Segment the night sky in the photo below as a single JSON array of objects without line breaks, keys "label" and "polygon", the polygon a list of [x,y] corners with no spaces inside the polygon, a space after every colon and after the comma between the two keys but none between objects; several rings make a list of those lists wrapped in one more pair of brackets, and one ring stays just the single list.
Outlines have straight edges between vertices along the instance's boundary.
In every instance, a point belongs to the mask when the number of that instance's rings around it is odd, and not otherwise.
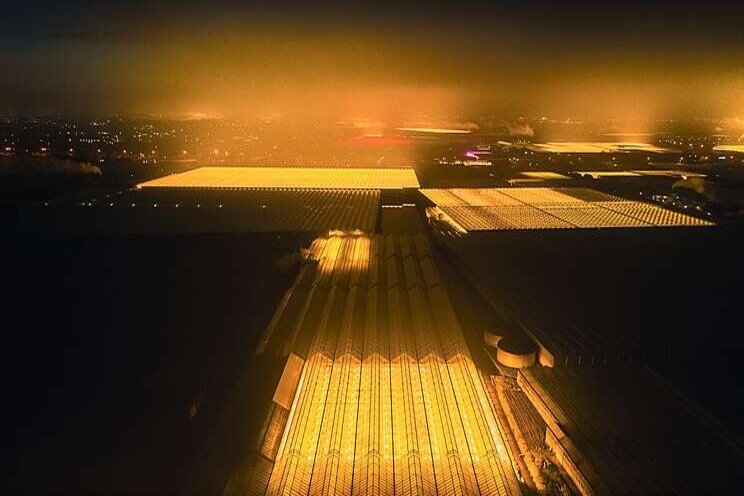
[{"label": "night sky", "polygon": [[5,7],[0,22],[0,113],[106,113],[197,114],[248,117],[278,114],[299,117],[403,119],[422,114],[453,115],[498,112],[508,115],[533,114],[577,118],[610,117],[645,120],[668,116],[736,117],[744,114],[744,34],[744,6],[727,6],[716,3],[648,2],[591,3],[525,2],[303,2],[299,0],[252,2],[183,1],[55,2],[33,0]]}]

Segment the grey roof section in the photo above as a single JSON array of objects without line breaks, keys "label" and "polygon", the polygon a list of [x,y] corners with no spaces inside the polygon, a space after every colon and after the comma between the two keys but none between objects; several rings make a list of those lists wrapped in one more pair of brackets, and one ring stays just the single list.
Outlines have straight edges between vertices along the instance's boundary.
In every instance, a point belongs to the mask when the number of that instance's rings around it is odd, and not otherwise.
[{"label": "grey roof section", "polygon": [[537,366],[519,372],[519,382],[544,419],[560,445],[595,494],[733,494],[732,490],[739,490],[744,481],[740,467],[744,459],[741,442],[649,368],[630,365],[621,367],[594,367],[550,368]]},{"label": "grey roof section", "polygon": [[38,205],[25,212],[24,227],[31,231],[55,232],[178,233],[261,232],[322,232],[330,230],[358,230],[366,232],[374,231],[377,221],[380,190],[297,189],[259,189],[232,191],[212,190],[143,189],[83,195],[51,202],[47,205]]}]

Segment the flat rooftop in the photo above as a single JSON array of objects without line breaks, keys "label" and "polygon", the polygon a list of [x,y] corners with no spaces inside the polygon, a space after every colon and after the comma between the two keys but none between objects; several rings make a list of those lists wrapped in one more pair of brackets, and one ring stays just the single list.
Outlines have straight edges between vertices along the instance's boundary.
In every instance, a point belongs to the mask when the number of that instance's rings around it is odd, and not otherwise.
[{"label": "flat rooftop", "polygon": [[448,223],[461,232],[513,230],[569,229],[596,228],[627,228],[671,226],[704,226],[714,224],[708,221],[646,203],[628,200],[585,188],[560,188],[526,187],[522,188],[451,189],[420,189],[421,193],[436,206],[429,212],[439,220]]},{"label": "flat rooftop", "polygon": [[137,188],[206,188],[229,189],[284,188],[323,189],[390,189],[419,188],[419,183],[413,168],[323,168],[301,167],[201,167],[187,172],[166,176],[139,184]]},{"label": "flat rooftop", "polygon": [[546,171],[528,171],[526,172],[521,172],[520,175],[529,178],[533,179],[552,180],[564,180],[571,179],[570,177],[556,172]]},{"label": "flat rooftop", "polygon": [[721,145],[714,147],[714,151],[718,152],[733,153],[744,153],[744,145]]},{"label": "flat rooftop", "polygon": [[698,177],[705,178],[706,174],[694,172],[690,172],[678,170],[661,170],[652,169],[648,170],[609,171],[577,171],[576,174],[585,177],[591,177],[595,179],[610,178],[645,177],[660,177],[679,178]]},{"label": "flat rooftop", "polygon": [[594,153],[642,152],[657,153],[668,152],[669,150],[647,143],[631,142],[546,142],[527,145],[528,149],[539,152],[587,154]]}]

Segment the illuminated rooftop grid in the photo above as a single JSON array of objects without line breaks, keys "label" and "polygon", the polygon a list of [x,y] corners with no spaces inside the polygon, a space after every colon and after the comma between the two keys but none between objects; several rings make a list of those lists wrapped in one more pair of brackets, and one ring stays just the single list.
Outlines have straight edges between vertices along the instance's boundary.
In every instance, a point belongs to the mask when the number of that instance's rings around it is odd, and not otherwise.
[{"label": "illuminated rooftop grid", "polygon": [[660,177],[681,178],[685,179],[691,177],[706,177],[706,174],[679,170],[659,170],[652,169],[648,170],[611,171],[577,171],[576,173],[581,176],[588,176],[596,179],[600,179],[604,177],[611,178],[634,177],[640,177],[644,176],[653,177]]},{"label": "illuminated rooftop grid", "polygon": [[570,189],[566,189],[533,187],[527,188],[511,188],[502,190],[504,194],[529,205],[556,204],[580,204],[584,200],[570,194]]},{"label": "illuminated rooftop grid", "polygon": [[639,173],[631,171],[579,171],[578,174],[583,177],[590,177],[594,179],[599,179],[604,177],[611,178],[636,177],[642,176]]},{"label": "illuminated rooftop grid", "polygon": [[528,230],[549,229],[567,229],[575,226],[553,215],[538,209],[525,205],[513,207],[441,207],[442,211],[451,219],[459,230],[464,232],[481,231],[530,229]]},{"label": "illuminated rooftop grid", "polygon": [[714,147],[714,151],[718,152],[731,153],[744,153],[744,145],[721,145]]},{"label": "illuminated rooftop grid", "polygon": [[426,236],[330,236],[315,240],[310,251],[317,263],[307,264],[298,276],[289,298],[277,311],[262,348],[264,353],[286,352],[288,342],[292,352],[306,359],[271,475],[266,482],[266,494],[479,494],[508,495],[519,494],[519,487],[483,379],[472,360]]},{"label": "illuminated rooftop grid", "polygon": [[628,201],[620,202],[598,202],[594,204],[602,208],[614,211],[633,218],[641,222],[654,226],[663,226],[667,227],[678,226],[700,226],[713,225],[713,223],[675,211],[665,209],[655,205],[640,202]]},{"label": "illuminated rooftop grid", "polygon": [[503,193],[497,188],[486,188],[482,189],[474,188],[453,188],[451,189],[420,189],[421,193],[431,201],[438,206],[517,206],[522,205],[522,202]]},{"label": "illuminated rooftop grid", "polygon": [[548,171],[530,171],[526,172],[521,172],[521,175],[528,178],[548,180],[559,180],[570,179],[570,177],[559,173]]},{"label": "illuminated rooftop grid", "polygon": [[528,145],[528,148],[535,151],[555,153],[608,153],[631,152],[640,152],[657,153],[666,152],[669,150],[646,143],[623,142],[548,142]]},{"label": "illuminated rooftop grid", "polygon": [[204,188],[227,189],[278,188],[329,189],[391,189],[418,188],[419,184],[415,172],[412,168],[312,168],[290,167],[201,167],[187,172],[166,176],[139,184],[137,188]]},{"label": "illuminated rooftop grid", "polygon": [[645,176],[650,177],[666,177],[686,179],[692,177],[706,177],[705,174],[698,172],[692,172],[680,170],[667,170],[649,169],[647,170],[611,171],[578,171],[575,173],[583,177],[587,176],[596,179],[601,179],[604,177],[641,177]]},{"label": "illuminated rooftop grid", "polygon": [[442,135],[451,134],[469,134],[472,132],[469,130],[458,129],[442,128],[420,127],[400,127],[395,129],[398,131],[405,132],[428,134],[444,134]]},{"label": "illuminated rooftop grid", "polygon": [[421,193],[438,207],[453,206],[487,207],[520,206],[540,204],[578,204],[587,202],[608,201],[623,201],[622,198],[586,188],[558,188],[536,187],[525,187],[523,188],[478,188],[420,189]]},{"label": "illuminated rooftop grid", "polygon": [[707,175],[703,173],[693,172],[681,170],[638,170],[632,171],[642,176],[657,176],[677,178],[701,177],[702,178],[707,177]]},{"label": "illuminated rooftop grid", "polygon": [[656,205],[627,200],[600,192],[584,188],[491,188],[487,189],[421,189],[422,194],[437,206],[428,210],[431,217],[450,224],[457,231],[464,233],[474,231],[524,230],[571,228],[603,228],[681,226],[712,226],[712,222],[662,208]]}]

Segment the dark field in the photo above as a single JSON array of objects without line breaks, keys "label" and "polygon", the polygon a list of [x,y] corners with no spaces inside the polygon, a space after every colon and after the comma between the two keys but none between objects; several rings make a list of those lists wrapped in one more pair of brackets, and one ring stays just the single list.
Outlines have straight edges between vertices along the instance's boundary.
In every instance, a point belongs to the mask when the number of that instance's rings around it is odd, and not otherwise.
[{"label": "dark field", "polygon": [[263,414],[251,405],[272,371],[263,366],[261,375],[252,359],[254,345],[295,272],[296,264],[282,254],[296,254],[303,241],[297,237],[233,235],[229,236],[113,237],[30,237],[2,238],[2,354],[6,435],[3,446],[7,451],[2,480],[14,493],[115,494],[219,493],[230,471],[255,438],[253,417]]}]

